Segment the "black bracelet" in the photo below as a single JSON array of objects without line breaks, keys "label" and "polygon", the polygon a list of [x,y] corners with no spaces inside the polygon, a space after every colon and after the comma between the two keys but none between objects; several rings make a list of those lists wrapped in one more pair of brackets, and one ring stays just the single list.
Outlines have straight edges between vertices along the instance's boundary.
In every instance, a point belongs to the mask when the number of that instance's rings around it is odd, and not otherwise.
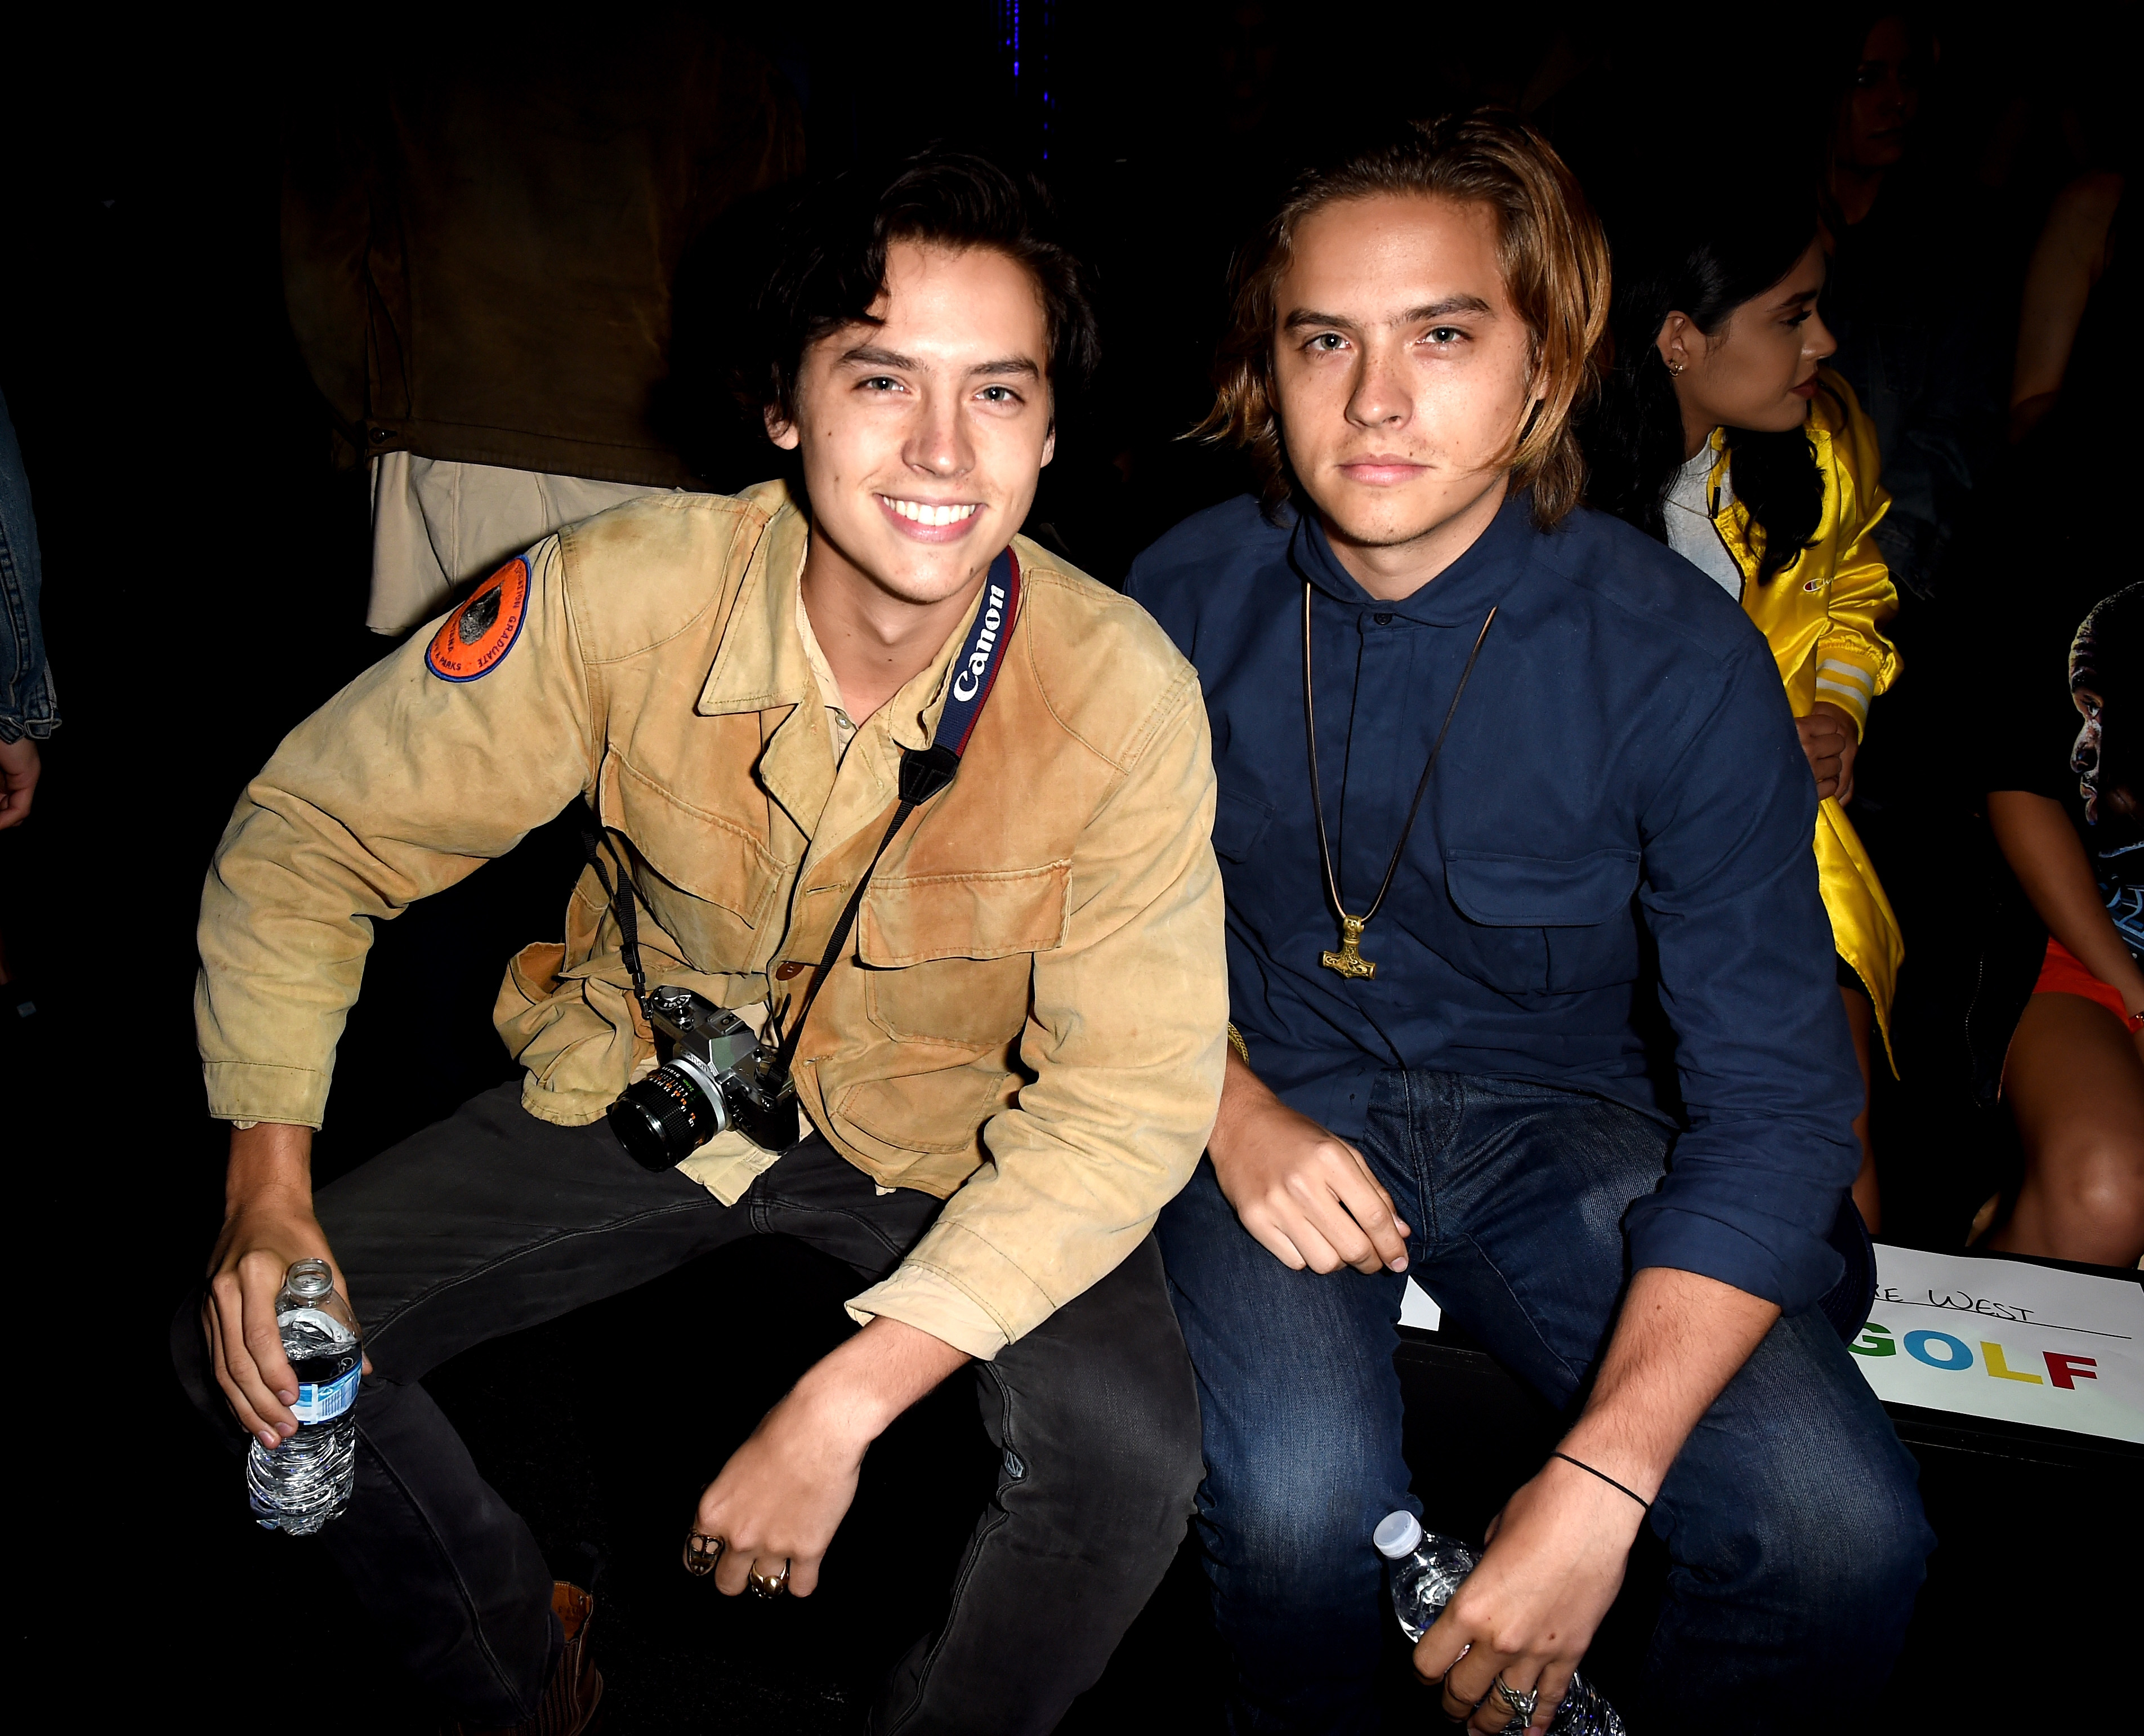
[{"label": "black bracelet", "polygon": [[1625,1486],[1594,1467],[1559,1451],[1552,1453],[1552,1456],[1588,1472],[1628,1496],[1650,1514],[1651,1504]]}]

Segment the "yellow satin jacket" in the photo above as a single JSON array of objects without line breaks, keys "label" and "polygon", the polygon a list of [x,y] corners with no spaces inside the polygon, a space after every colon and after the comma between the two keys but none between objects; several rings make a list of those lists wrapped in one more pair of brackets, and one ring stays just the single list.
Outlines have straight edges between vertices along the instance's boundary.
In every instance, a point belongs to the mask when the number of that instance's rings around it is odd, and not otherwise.
[{"label": "yellow satin jacket", "polygon": [[[1880,627],[1898,611],[1898,593],[1871,533],[1890,503],[1879,483],[1880,458],[1874,429],[1844,378],[1825,368],[1806,425],[1825,484],[1821,518],[1812,541],[1785,569],[1759,586],[1748,510],[1738,499],[1719,508],[1730,463],[1720,429],[1711,437],[1715,456],[1707,489],[1716,528],[1744,574],[1743,606],[1768,639],[1795,717],[1808,716],[1819,700],[1835,703],[1852,717],[1864,739],[1870,703],[1897,680],[1902,660]],[[1839,802],[1829,797],[1820,804],[1814,841],[1823,896],[1838,950],[1868,989],[1888,1053],[1891,1009],[1904,947],[1898,921],[1864,847]]]}]

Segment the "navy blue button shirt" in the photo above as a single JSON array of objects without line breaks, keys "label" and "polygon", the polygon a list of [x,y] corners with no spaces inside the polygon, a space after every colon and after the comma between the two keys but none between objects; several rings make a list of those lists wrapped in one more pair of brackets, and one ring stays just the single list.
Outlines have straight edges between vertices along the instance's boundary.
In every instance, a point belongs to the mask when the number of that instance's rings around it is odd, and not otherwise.
[{"label": "navy blue button shirt", "polygon": [[[1649,963],[1673,1036],[1682,1119],[1668,1178],[1625,1218],[1634,1262],[1706,1274],[1794,1310],[1816,1301],[1842,1269],[1825,1237],[1859,1163],[1850,1123],[1862,1101],[1813,854],[1816,794],[1768,646],[1744,613],[1695,567],[1619,520],[1583,510],[1544,533],[1515,498],[1466,554],[1406,601],[1374,599],[1339,564],[1315,521],[1267,520],[1248,497],[1187,519],[1137,559],[1126,586],[1198,667],[1209,712],[1219,791],[1213,836],[1226,885],[1233,1015],[1260,1074],[1287,1102],[1347,1138],[1359,1136],[1375,1076],[1396,1067],[1534,1080],[1593,1094],[1663,1116],[1634,1015]],[[1303,698],[1303,593],[1311,585],[1319,774],[1342,902],[1361,915],[1385,873],[1428,751],[1486,613],[1497,609],[1386,901],[1360,942],[1376,977],[1347,980],[1318,962],[1340,940],[1318,861]]]}]

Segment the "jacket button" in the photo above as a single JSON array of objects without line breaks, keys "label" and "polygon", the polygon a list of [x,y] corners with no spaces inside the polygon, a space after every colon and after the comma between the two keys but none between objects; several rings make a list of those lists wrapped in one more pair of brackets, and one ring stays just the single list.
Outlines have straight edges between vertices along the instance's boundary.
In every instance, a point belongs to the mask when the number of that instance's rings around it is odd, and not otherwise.
[{"label": "jacket button", "polygon": [[1391,625],[1394,618],[1391,613],[1378,613],[1372,615],[1372,619],[1375,624],[1381,627]]},{"label": "jacket button", "polygon": [[774,975],[778,980],[788,980],[802,973],[807,967],[801,961],[790,960],[782,962],[776,970]]}]

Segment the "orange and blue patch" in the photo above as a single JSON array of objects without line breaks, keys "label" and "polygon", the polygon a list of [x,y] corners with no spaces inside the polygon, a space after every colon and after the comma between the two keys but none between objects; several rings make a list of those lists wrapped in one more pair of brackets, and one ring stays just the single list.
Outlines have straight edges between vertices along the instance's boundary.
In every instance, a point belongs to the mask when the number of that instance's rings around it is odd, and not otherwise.
[{"label": "orange and blue patch", "polygon": [[497,667],[515,644],[527,615],[531,574],[526,556],[516,556],[489,578],[443,622],[427,650],[424,661],[434,674],[447,681],[462,682],[476,680]]}]

